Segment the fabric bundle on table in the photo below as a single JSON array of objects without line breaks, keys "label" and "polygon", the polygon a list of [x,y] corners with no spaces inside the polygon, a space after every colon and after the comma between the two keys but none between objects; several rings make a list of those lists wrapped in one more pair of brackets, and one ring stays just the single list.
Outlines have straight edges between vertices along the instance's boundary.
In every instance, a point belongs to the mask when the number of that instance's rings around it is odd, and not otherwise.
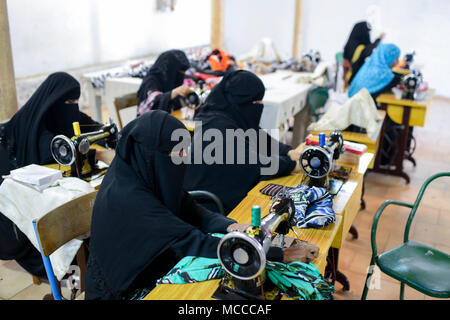
[{"label": "fabric bundle on table", "polygon": [[327,226],[332,223],[335,222],[336,218],[333,208],[333,196],[327,192],[326,188],[310,187],[305,185],[301,185],[288,191],[289,195],[294,201],[296,212],[296,217],[298,220],[296,227],[301,228],[319,228]]},{"label": "fabric bundle on table", "polygon": [[[313,264],[300,262],[295,262],[288,264],[277,262],[272,262],[268,261],[266,266],[267,276],[279,289],[289,297],[296,300],[330,300],[334,292],[334,287],[323,278],[317,268]],[[181,284],[192,283],[216,279],[221,279],[226,273],[222,268],[218,259],[211,259],[191,257],[185,257],[164,277],[158,280],[157,284]]]}]

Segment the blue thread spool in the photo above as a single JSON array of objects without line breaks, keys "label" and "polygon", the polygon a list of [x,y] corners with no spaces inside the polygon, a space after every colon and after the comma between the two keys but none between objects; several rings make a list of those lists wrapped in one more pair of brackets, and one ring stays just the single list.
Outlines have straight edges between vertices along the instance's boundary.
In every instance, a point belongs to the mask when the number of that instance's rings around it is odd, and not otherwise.
[{"label": "blue thread spool", "polygon": [[326,134],[324,133],[320,133],[319,136],[319,145],[320,147],[324,147],[326,143]]}]

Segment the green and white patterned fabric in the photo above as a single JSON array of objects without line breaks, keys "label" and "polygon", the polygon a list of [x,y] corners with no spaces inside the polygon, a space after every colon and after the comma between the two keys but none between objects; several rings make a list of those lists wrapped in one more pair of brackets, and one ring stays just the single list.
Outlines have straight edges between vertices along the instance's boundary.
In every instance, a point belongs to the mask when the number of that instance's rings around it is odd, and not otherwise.
[{"label": "green and white patterned fabric", "polygon": [[[298,300],[330,300],[334,293],[334,287],[324,279],[317,268],[313,265],[309,263],[296,262],[287,264],[276,262],[267,262],[266,269],[268,278],[284,293],[290,298]],[[156,284],[182,284],[198,282],[214,279],[221,279],[226,273],[222,268],[218,259],[213,259],[193,257],[185,257],[164,277],[158,280]]]}]

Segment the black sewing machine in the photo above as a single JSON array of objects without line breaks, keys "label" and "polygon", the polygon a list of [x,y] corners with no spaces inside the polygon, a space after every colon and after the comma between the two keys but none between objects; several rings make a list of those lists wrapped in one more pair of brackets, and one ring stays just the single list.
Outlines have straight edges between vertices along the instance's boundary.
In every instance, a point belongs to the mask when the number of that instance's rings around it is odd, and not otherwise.
[{"label": "black sewing machine", "polygon": [[103,170],[97,167],[93,158],[88,156],[91,145],[104,141],[105,141],[107,147],[114,149],[116,146],[118,138],[118,131],[117,126],[111,122],[105,125],[98,131],[81,134],[79,123],[74,123],[74,136],[71,138],[61,135],[54,137],[51,143],[51,153],[56,162],[60,165],[70,167],[70,176],[75,177],[84,178],[95,174]]},{"label": "black sewing machine", "polygon": [[405,64],[404,68],[409,70],[411,67],[414,61],[414,57],[416,53],[414,50],[412,53],[409,53],[405,55],[404,60]]},{"label": "black sewing machine", "polygon": [[269,249],[274,238],[281,235],[281,246],[284,247],[284,237],[292,228],[296,223],[294,202],[287,193],[281,193],[278,198],[273,204],[268,215],[261,220],[261,208],[257,206],[252,207],[252,225],[243,232],[238,231],[229,233],[222,238],[218,246],[217,253],[221,264],[227,274],[222,280],[218,288],[214,294],[213,298],[225,300],[245,299],[260,300],[276,300],[281,298],[281,294],[278,288],[274,286],[271,282],[267,280],[265,268],[266,266],[266,256]]},{"label": "black sewing machine", "polygon": [[331,173],[333,166],[333,162],[339,159],[340,155],[345,151],[343,135],[339,131],[335,131],[329,135],[328,143],[324,134],[319,134],[319,146],[308,146],[302,153],[300,159],[300,164],[302,169],[309,179],[306,184],[310,186],[320,187],[324,187],[328,188],[329,192],[336,195],[342,184],[336,180],[329,180],[329,174]]},{"label": "black sewing machine", "polygon": [[405,87],[402,96],[403,99],[407,99],[414,100],[416,99],[416,93],[419,87],[423,80],[422,74],[419,72],[413,71],[412,73],[408,75],[403,78],[403,84]]}]

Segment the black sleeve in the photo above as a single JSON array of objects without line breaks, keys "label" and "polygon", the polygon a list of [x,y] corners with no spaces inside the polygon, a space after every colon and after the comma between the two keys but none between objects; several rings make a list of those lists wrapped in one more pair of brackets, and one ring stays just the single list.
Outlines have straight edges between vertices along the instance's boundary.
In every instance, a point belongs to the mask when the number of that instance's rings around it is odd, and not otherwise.
[{"label": "black sleeve", "polygon": [[97,122],[90,117],[84,113],[80,111],[80,122],[79,120],[81,132],[84,133],[91,132],[99,130],[102,126],[102,124],[98,122]]},{"label": "black sleeve", "polygon": [[225,233],[228,226],[237,222],[233,220],[222,215],[218,213],[212,212],[208,210],[200,205],[186,192],[182,204],[183,211],[182,214],[182,219],[189,223],[198,228],[205,233]]},{"label": "black sleeve", "polygon": [[152,110],[156,110],[157,109],[165,111],[169,113],[171,113],[171,97],[172,91],[171,91],[164,93],[160,94],[156,97],[155,98]]},{"label": "black sleeve", "polygon": [[179,256],[182,257],[190,256],[210,258],[217,258],[217,247],[221,239],[204,233],[198,229],[194,229],[188,234],[183,238],[177,241],[169,247]]},{"label": "black sleeve", "polygon": [[[245,143],[247,148],[245,156],[246,157],[245,162],[250,167],[256,166],[260,172],[260,180],[267,180],[279,177],[288,175],[295,169],[297,162],[292,160],[289,156],[281,155],[266,155],[259,152],[259,147],[254,145],[246,139]],[[284,149],[279,151],[288,153],[287,149],[290,147],[284,144],[279,147]],[[257,159],[257,164],[251,164],[254,159]],[[235,156],[237,153],[237,144],[235,144]],[[267,170],[273,171],[269,174],[265,172]],[[273,142],[274,141],[278,144],[280,143],[272,138],[271,138]]]},{"label": "black sleeve", "polygon": [[260,128],[262,134],[266,136],[265,138],[267,142],[267,150],[269,151],[268,155],[272,154],[272,145],[278,147],[278,155],[281,156],[285,156],[287,155],[289,151],[293,150],[294,148],[277,140],[272,137],[262,129]]},{"label": "black sleeve", "polygon": [[51,142],[54,137],[54,134],[49,131],[45,129],[41,131],[39,138],[39,153],[40,165],[44,165],[48,164],[55,163],[55,161],[51,153]]}]

